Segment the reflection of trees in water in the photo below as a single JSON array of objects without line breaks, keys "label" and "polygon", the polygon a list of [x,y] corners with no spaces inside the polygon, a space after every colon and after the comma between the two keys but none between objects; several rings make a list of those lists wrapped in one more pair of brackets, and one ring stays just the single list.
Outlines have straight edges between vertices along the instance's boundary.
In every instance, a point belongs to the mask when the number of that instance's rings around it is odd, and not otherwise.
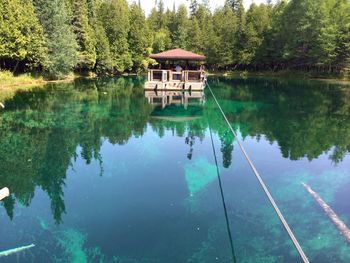
[{"label": "reflection of trees in water", "polygon": [[[221,90],[215,94],[222,100],[230,98],[232,102],[223,105],[225,111],[231,121],[239,127],[243,136],[255,136],[258,140],[264,135],[269,142],[277,142],[281,150],[283,157],[295,160],[305,157],[312,160],[327,152],[331,160],[336,163],[340,162],[350,150],[350,87],[312,81],[300,81],[252,79],[242,80],[230,80],[220,79]],[[240,108],[236,106],[243,103],[247,106]],[[251,107],[251,103],[258,107]]]},{"label": "reflection of trees in water", "polygon": [[3,202],[8,214],[12,219],[15,198],[23,205],[28,206],[34,196],[35,187],[39,186],[43,190],[48,193],[51,200],[52,213],[57,223],[61,222],[61,216],[65,211],[62,188],[65,182],[67,169],[72,165],[71,161],[78,157],[76,151],[79,145],[81,149],[81,156],[88,164],[94,159],[102,163],[100,152],[102,138],[107,138],[112,144],[125,144],[131,136],[139,136],[143,134],[151,108],[144,99],[142,87],[131,79],[119,79],[115,80],[76,83],[75,87],[71,84],[48,86],[46,90],[40,89],[25,93],[18,93],[10,100],[6,102],[6,111],[2,113],[0,125],[0,155],[1,185],[10,187],[12,195]]},{"label": "reflection of trees in water", "polygon": [[[144,98],[142,83],[134,79],[124,79],[120,78],[94,81],[79,81],[74,84],[64,84],[49,86],[45,89],[38,89],[31,92],[20,92],[6,102],[6,111],[2,112],[0,122],[0,187],[9,186],[13,194],[3,202],[9,217],[13,217],[15,200],[26,206],[30,204],[37,186],[47,192],[51,200],[52,213],[57,223],[61,222],[61,216],[65,211],[63,191],[67,170],[77,157],[77,147],[81,148],[80,156],[89,164],[95,159],[100,163],[102,175],[102,161],[100,153],[103,138],[107,139],[113,144],[126,144],[131,136],[142,136],[148,124],[161,137],[168,131],[184,138],[184,142],[189,146],[188,159],[193,157],[196,141],[204,140],[209,122],[213,132],[217,134],[221,142],[221,150],[224,168],[231,166],[234,141],[212,99],[208,96],[206,105],[201,112],[201,117],[187,122],[176,122],[151,119],[150,115],[153,109]],[[294,160],[305,157],[311,160],[328,151],[333,162],[340,162],[350,150],[350,89],[324,84],[301,83],[276,80],[250,80],[220,80],[219,84],[220,88],[215,91],[229,119],[233,124],[234,129],[239,130],[243,137],[254,136],[258,140],[264,135],[269,142],[277,142],[284,157]],[[213,88],[218,85],[213,82]]]}]

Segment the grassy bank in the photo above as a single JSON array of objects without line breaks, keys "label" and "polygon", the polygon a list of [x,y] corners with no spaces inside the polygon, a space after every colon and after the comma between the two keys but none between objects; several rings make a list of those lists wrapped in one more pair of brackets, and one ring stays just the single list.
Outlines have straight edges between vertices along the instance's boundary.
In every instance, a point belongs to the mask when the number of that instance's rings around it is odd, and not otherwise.
[{"label": "grassy bank", "polygon": [[307,72],[287,70],[282,71],[261,71],[257,72],[253,71],[219,71],[209,72],[208,75],[226,76],[239,77],[277,77],[288,78],[309,79],[314,79],[326,81],[337,82],[350,82],[350,75],[328,74],[318,74],[315,72]]},{"label": "grassy bank", "polygon": [[0,102],[5,100],[13,96],[17,91],[22,90],[29,90],[34,87],[42,86],[48,83],[56,83],[69,82],[73,81],[78,78],[90,78],[94,76],[87,75],[89,76],[84,76],[77,74],[73,74],[68,75],[65,79],[57,80],[46,80],[42,75],[36,75],[28,73],[24,74],[16,75],[9,71],[0,71]]},{"label": "grassy bank", "polygon": [[6,88],[17,86],[30,85],[45,83],[45,82],[42,76],[37,77],[33,75],[29,74],[23,74],[16,76],[15,76],[9,71],[0,71],[0,87],[1,89]]}]

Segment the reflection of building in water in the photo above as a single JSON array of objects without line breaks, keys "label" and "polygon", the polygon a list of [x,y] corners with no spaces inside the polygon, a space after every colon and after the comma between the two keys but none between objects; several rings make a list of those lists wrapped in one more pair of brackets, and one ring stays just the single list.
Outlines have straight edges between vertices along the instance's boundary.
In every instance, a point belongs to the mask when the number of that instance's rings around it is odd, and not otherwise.
[{"label": "reflection of building in water", "polygon": [[148,102],[154,106],[151,116],[154,119],[165,120],[175,122],[179,122],[190,121],[201,118],[203,114],[203,107],[205,100],[204,92],[191,92],[169,91],[145,91],[145,96],[148,100]]},{"label": "reflection of building in water", "polygon": [[150,104],[164,108],[168,105],[183,105],[185,109],[189,106],[199,106],[204,105],[205,101],[205,96],[203,91],[190,92],[170,91],[145,91],[145,96]]}]

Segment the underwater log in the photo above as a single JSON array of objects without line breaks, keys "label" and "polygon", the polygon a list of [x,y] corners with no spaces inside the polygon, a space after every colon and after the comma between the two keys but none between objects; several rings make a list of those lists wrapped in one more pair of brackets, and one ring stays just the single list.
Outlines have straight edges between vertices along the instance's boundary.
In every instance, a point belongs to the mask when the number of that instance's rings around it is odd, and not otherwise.
[{"label": "underwater log", "polygon": [[349,245],[350,245],[350,231],[348,227],[346,225],[337,215],[331,208],[330,206],[326,204],[318,194],[314,191],[313,191],[311,187],[304,183],[301,184],[305,187],[305,188],[315,200],[321,207],[324,211],[325,213],[334,224],[343,236]]},{"label": "underwater log", "polygon": [[10,193],[8,188],[6,187],[2,189],[0,189],[0,201],[6,197],[8,197]]},{"label": "underwater log", "polygon": [[35,247],[35,245],[33,244],[31,244],[27,246],[24,246],[12,249],[7,250],[0,252],[0,258],[2,257],[9,256],[13,254],[15,254],[21,252],[25,250],[27,250],[33,247]]}]

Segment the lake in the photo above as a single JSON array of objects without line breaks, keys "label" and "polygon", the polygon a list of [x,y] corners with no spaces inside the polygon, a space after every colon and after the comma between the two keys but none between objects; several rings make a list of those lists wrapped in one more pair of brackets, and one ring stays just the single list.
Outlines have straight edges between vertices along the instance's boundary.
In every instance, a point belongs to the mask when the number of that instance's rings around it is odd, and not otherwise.
[{"label": "lake", "polygon": [[[11,196],[0,202],[0,251],[33,244],[35,247],[7,257],[0,258],[1,262],[107,262],[130,263],[236,262],[245,263],[301,262],[293,245],[258,183],[220,113],[207,88],[204,96],[193,98],[194,94],[175,95],[172,105],[155,94],[145,94],[143,90],[144,79],[138,78],[114,78],[116,79],[80,80],[70,84],[52,84],[25,92],[17,92],[14,97],[4,102],[6,108],[0,112],[0,187],[10,187]],[[210,77],[209,82],[223,109],[311,262],[350,262],[350,249],[344,238],[301,183],[309,184],[349,227],[350,225],[350,155],[350,86],[308,80],[250,78],[246,79]]]}]

